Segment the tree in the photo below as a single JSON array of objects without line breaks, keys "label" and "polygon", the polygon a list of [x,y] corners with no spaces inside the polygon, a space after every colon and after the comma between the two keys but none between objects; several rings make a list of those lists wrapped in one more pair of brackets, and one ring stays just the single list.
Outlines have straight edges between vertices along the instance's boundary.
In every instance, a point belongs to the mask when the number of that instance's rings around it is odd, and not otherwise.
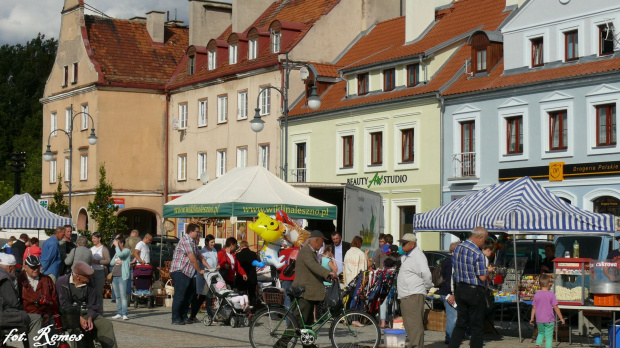
[{"label": "tree", "polygon": [[94,201],[88,203],[88,209],[92,218],[97,222],[97,230],[101,235],[103,244],[107,246],[117,229],[118,230],[127,229],[125,222],[126,218],[117,216],[118,207],[112,203],[112,185],[106,181],[106,173],[105,164],[102,164],[99,169],[100,178],[99,179],[99,183],[96,187]]},{"label": "tree", "polygon": [[[53,197],[53,201],[49,204],[48,209],[51,212],[61,216],[69,216],[69,209],[68,205],[64,200],[64,195],[62,191],[62,176],[60,173],[57,178],[58,186],[57,184],[57,189],[54,193]],[[44,232],[49,236],[50,236],[54,233],[54,229],[49,229]]]},{"label": "tree", "polygon": [[12,186],[7,183],[3,181],[0,181],[0,204],[4,203],[12,197],[14,192]]}]

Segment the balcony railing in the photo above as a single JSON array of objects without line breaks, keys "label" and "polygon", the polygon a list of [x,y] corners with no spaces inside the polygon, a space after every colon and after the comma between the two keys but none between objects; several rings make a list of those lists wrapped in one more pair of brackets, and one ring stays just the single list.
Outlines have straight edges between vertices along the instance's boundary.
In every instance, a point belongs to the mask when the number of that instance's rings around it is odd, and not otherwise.
[{"label": "balcony railing", "polygon": [[307,176],[307,168],[295,168],[290,170],[289,179],[290,182],[306,182]]},{"label": "balcony railing", "polygon": [[464,152],[464,153],[453,154],[452,164],[453,170],[453,178],[468,178],[477,176],[476,165],[476,152]]}]

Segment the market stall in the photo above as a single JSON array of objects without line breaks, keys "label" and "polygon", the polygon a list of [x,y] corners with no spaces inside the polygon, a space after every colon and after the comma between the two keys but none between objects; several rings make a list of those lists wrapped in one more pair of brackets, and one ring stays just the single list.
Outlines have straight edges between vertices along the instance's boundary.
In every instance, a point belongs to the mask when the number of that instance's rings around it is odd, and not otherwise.
[{"label": "market stall", "polygon": [[[525,234],[565,234],[586,235],[599,234],[614,235],[614,219],[612,215],[593,213],[579,208],[568,203],[551,193],[529,177],[523,177],[515,180],[489,186],[484,189],[461,198],[428,212],[415,215],[413,231],[418,232],[424,231],[443,232],[468,232],[479,226],[486,228],[490,233],[506,233],[514,235]],[[517,291],[517,308],[519,328],[519,336],[521,339],[521,325],[519,303],[519,291]],[[516,238],[513,238],[514,255],[517,255],[516,246]],[[517,261],[514,265],[515,272],[518,276]]]},{"label": "market stall", "polygon": [[36,202],[27,192],[26,194],[15,195],[0,206],[0,228],[13,229],[30,229],[34,230],[49,229],[53,229],[59,226],[68,225],[72,224],[70,218],[60,216],[49,211]]}]

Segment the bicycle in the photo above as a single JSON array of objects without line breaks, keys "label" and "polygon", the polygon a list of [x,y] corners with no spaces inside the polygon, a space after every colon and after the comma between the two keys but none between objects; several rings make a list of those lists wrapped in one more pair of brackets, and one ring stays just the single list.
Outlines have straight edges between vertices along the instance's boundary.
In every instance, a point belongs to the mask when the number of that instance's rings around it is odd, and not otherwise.
[{"label": "bicycle", "polygon": [[[289,308],[279,305],[268,305],[253,316],[250,323],[249,336],[250,342],[253,348],[270,347],[294,347],[298,340],[305,346],[314,345],[317,340],[317,332],[331,320],[331,325],[329,329],[329,337],[333,347],[339,348],[344,347],[359,347],[378,348],[381,340],[381,331],[375,318],[370,314],[362,311],[341,309],[338,313],[333,313],[330,308],[313,324],[305,324],[297,301],[306,289],[298,287],[293,287],[287,290],[287,295],[291,297],[292,302]],[[293,314],[295,310],[301,319],[301,326]]]}]

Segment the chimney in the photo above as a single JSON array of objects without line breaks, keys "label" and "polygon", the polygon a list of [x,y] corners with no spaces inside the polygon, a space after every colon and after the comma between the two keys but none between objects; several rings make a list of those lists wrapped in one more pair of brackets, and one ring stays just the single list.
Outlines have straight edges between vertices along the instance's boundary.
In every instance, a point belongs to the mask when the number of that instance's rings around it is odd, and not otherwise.
[{"label": "chimney", "polygon": [[422,33],[435,19],[435,2],[426,0],[406,0],[405,7],[405,42],[410,42],[418,38]]},{"label": "chimney", "polygon": [[164,25],[165,13],[162,11],[151,11],[146,13],[147,17],[147,29],[150,35],[153,42],[158,43],[164,44]]},{"label": "chimney", "polygon": [[189,14],[189,45],[202,46],[206,46],[210,39],[216,38],[220,35],[231,25],[232,5],[218,1],[202,0],[189,0],[190,5]]},{"label": "chimney", "polygon": [[254,22],[270,5],[274,3],[274,0],[233,0],[232,5],[232,32],[237,33],[242,33],[251,26]]},{"label": "chimney", "polygon": [[63,13],[69,11],[81,5],[83,8],[83,1],[77,0],[65,0],[64,3],[63,10],[60,12]]}]

